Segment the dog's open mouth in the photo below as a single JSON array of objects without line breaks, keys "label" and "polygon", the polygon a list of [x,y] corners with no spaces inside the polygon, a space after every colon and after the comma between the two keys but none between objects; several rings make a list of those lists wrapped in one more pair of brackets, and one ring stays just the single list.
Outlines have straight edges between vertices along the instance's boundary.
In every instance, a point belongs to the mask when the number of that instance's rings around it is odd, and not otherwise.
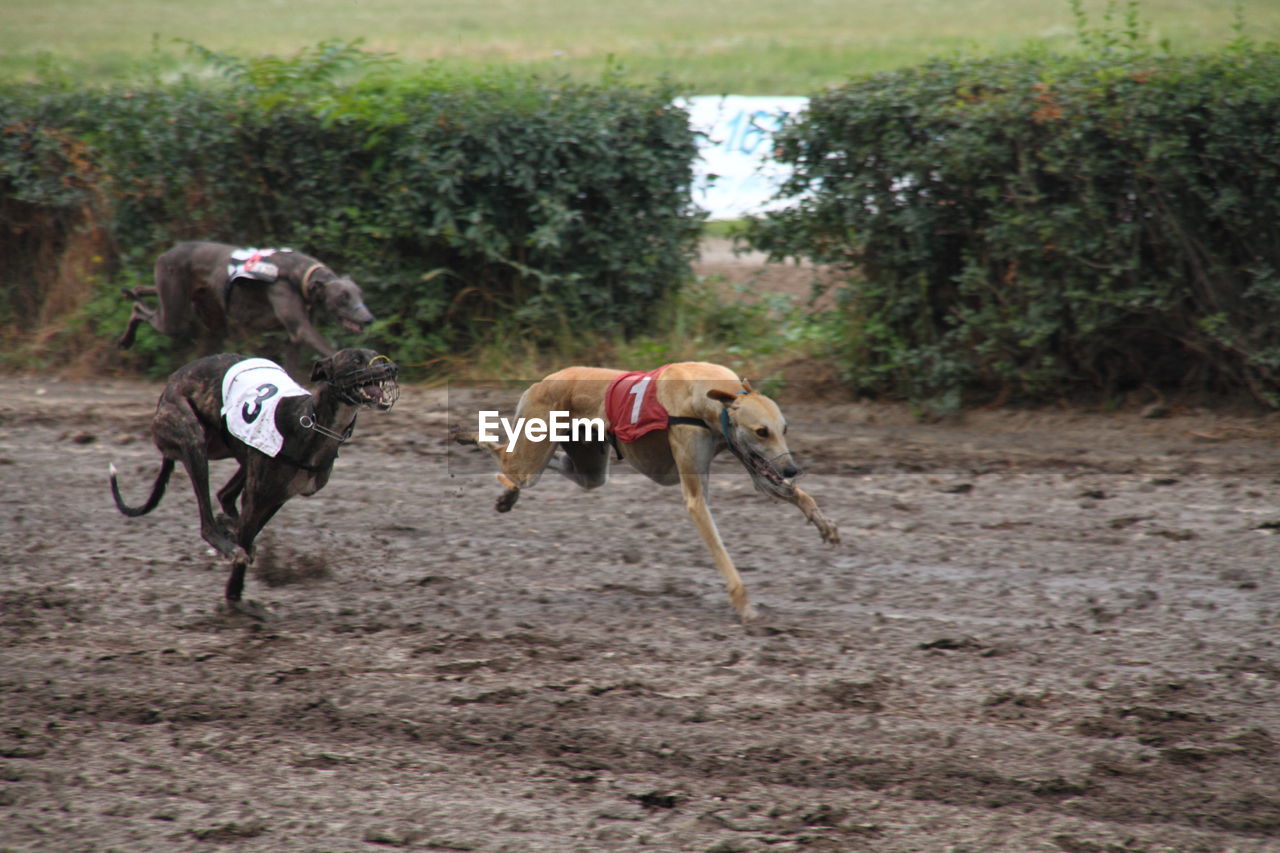
[{"label": "dog's open mouth", "polygon": [[362,333],[375,319],[363,302],[359,302],[353,305],[347,305],[334,312],[339,323],[346,329],[354,333]]},{"label": "dog's open mouth", "polygon": [[363,402],[367,405],[378,407],[382,405],[386,397],[382,384],[370,384],[360,388],[359,391],[363,398]]},{"label": "dog's open mouth", "polygon": [[363,406],[383,411],[390,410],[400,396],[400,389],[397,381],[398,365],[380,355],[368,366],[352,372],[343,377],[339,383],[335,383],[342,399],[349,404]]}]

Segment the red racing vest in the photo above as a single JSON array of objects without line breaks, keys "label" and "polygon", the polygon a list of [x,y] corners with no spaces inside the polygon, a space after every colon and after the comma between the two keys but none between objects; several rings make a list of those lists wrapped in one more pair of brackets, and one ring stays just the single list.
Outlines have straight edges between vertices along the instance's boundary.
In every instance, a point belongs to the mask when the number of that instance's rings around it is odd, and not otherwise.
[{"label": "red racing vest", "polygon": [[669,365],[664,365],[651,371],[636,371],[623,373],[611,381],[605,392],[605,416],[610,425],[610,431],[619,441],[630,443],[650,432],[668,427],[668,413],[659,401],[656,394],[658,377]]}]

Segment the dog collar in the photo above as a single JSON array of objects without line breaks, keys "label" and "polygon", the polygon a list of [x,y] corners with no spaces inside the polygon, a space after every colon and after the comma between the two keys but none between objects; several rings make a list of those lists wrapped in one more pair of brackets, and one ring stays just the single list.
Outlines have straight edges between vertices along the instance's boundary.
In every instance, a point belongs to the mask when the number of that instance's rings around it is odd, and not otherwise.
[{"label": "dog collar", "polygon": [[305,429],[309,429],[336,441],[341,444],[349,439],[353,433],[356,420],[354,417],[344,432],[340,433],[330,429],[316,422],[315,419],[307,415],[304,415],[299,418],[299,424]]},{"label": "dog collar", "polygon": [[[731,431],[731,424],[729,416],[729,407],[726,405],[722,407],[720,415],[720,424],[722,436],[730,451],[742,461],[744,458],[743,453],[732,438]],[[739,395],[746,395],[751,392],[746,389],[735,392]]]},{"label": "dog collar", "polygon": [[732,426],[728,412],[728,407],[724,407],[721,412],[720,419],[720,424],[722,437],[731,452],[740,459],[744,458],[742,452],[735,441],[732,434]]},{"label": "dog collar", "polygon": [[741,461],[745,462],[743,454],[734,439],[731,432],[731,424],[728,412],[728,407],[726,406],[721,409],[720,424],[722,437],[731,453]]},{"label": "dog collar", "polygon": [[302,297],[305,303],[310,303],[312,299],[310,277],[319,269],[324,266],[322,263],[313,263],[304,273],[300,282],[300,289]]}]

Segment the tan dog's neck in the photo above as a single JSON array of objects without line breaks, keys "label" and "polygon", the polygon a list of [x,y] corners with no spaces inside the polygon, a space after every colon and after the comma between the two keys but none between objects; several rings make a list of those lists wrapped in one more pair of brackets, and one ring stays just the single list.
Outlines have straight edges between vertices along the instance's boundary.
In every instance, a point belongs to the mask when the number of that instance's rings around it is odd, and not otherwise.
[{"label": "tan dog's neck", "polygon": [[663,371],[657,384],[659,400],[672,415],[702,419],[710,425],[719,423],[722,409],[721,399],[734,400],[750,392],[749,386],[732,371],[724,366],[701,362],[681,362],[668,365]]}]

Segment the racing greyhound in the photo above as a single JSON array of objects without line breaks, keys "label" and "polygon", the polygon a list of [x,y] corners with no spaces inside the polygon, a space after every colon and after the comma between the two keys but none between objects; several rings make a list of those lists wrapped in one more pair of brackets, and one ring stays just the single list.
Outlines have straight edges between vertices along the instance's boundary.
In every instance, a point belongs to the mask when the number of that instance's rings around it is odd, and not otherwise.
[{"label": "racing greyhound", "polygon": [[[188,334],[195,319],[210,333],[222,337],[232,325],[250,333],[284,326],[292,344],[305,343],[322,356],[332,355],[336,349],[319,333],[312,320],[317,308],[322,308],[350,331],[359,332],[374,321],[358,285],[348,277],[341,277],[315,258],[293,250],[241,250],[231,245],[209,242],[182,242],[160,255],[155,263],[155,286],[123,291],[135,303],[126,329],[118,342],[119,348],[131,348],[139,326],[146,322],[162,334],[173,336]],[[157,296],[158,306],[153,308],[141,301],[146,297]]]},{"label": "racing greyhound", "polygon": [[[741,579],[719,535],[707,503],[710,461],[726,448],[742,462],[759,492],[794,504],[816,526],[824,542],[839,543],[838,527],[825,516],[811,497],[792,482],[800,472],[785,440],[786,422],[778,406],[725,366],[701,362],[673,363],[648,374],[593,367],[569,367],[552,374],[526,389],[518,403],[516,417],[548,419],[551,412],[568,412],[571,418],[603,418],[609,425],[613,449],[635,469],[661,485],[681,484],[685,505],[726,586],[732,605],[744,622],[756,615]],[[495,453],[501,471],[496,477],[505,490],[496,503],[497,512],[510,511],[522,490],[535,484],[545,468],[552,468],[588,490],[606,483],[611,462],[609,440],[535,441],[520,433],[509,449],[456,431],[454,439],[463,444],[477,444]],[[627,429],[647,418],[650,426],[642,431]]]},{"label": "racing greyhound", "polygon": [[[360,408],[388,411],[399,397],[396,364],[368,349],[344,349],[314,363],[311,381],[318,384],[314,395],[294,383],[280,367],[266,360],[225,353],[198,359],[177,370],[163,390],[150,428],[154,442],[164,457],[148,498],[141,506],[127,506],[120,493],[115,465],[110,466],[110,485],[117,508],[128,517],[147,515],[159,504],[177,461],[183,463],[196,494],[202,538],[233,563],[224,594],[228,609],[262,617],[260,606],[241,603],[246,567],[252,563],[255,537],[287,500],[296,495],[310,496],[324,487],[330,476],[340,445],[350,437]],[[216,496],[223,513],[215,519],[209,494],[209,461],[234,457],[240,466]]]}]

